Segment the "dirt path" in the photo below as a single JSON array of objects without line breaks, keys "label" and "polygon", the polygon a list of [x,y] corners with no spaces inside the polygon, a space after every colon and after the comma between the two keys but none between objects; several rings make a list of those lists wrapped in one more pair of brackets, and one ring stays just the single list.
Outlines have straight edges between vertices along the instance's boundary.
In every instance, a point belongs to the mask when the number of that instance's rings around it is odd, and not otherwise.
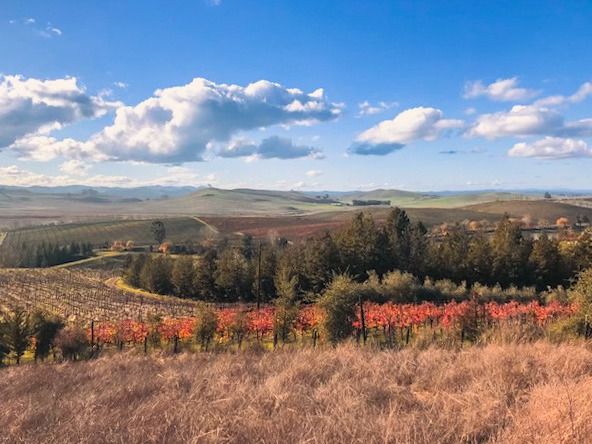
[{"label": "dirt path", "polygon": [[110,258],[117,257],[123,255],[123,253],[117,252],[107,252],[105,253],[100,253],[96,256],[94,256],[76,261],[61,264],[51,267],[56,269],[65,268],[69,268],[75,266],[81,265],[82,264],[86,264],[101,260],[106,258]]},{"label": "dirt path", "polygon": [[193,216],[193,219],[200,223],[210,230],[216,235],[220,234],[219,233],[219,231],[217,228],[210,224],[206,222],[200,218],[196,216]]}]

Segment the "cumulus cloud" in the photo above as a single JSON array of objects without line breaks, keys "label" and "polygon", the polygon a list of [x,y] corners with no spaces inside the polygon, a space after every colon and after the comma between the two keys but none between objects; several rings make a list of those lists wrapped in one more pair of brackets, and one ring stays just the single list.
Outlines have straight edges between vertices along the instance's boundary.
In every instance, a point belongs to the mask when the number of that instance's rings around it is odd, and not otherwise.
[{"label": "cumulus cloud", "polygon": [[91,142],[82,142],[71,138],[59,139],[50,136],[42,135],[33,135],[24,137],[11,144],[9,148],[19,153],[21,159],[40,161],[47,161],[59,157],[81,160],[82,159],[97,161],[107,160],[109,158],[97,150]]},{"label": "cumulus cloud", "polygon": [[567,96],[561,95],[555,95],[542,98],[533,103],[536,106],[557,106],[561,105],[568,104],[578,103],[583,101],[592,95],[592,82],[586,82],[580,86],[576,92],[571,95]]},{"label": "cumulus cloud", "polygon": [[580,157],[592,157],[592,147],[588,146],[585,141],[571,138],[546,137],[531,143],[523,142],[515,144],[508,152],[508,155],[512,157],[532,157],[546,159],[560,159]]},{"label": "cumulus cloud", "polygon": [[0,77],[0,148],[10,145],[20,138],[37,133],[46,133],[82,119],[95,118],[103,115],[109,110],[121,104],[114,102],[108,102],[101,97],[88,95],[85,90],[74,77],[49,80],[42,80],[8,75]]},{"label": "cumulus cloud", "polygon": [[323,171],[319,170],[310,170],[305,173],[307,177],[317,177],[323,174]]},{"label": "cumulus cloud", "polygon": [[159,185],[166,186],[177,186],[190,185],[194,186],[210,184],[214,184],[218,181],[214,173],[202,176],[188,169],[180,167],[169,167],[165,175],[149,179],[138,179],[125,176],[97,175],[80,175],[64,172],[66,174],[56,175],[41,174],[20,168],[15,165],[5,167],[0,167],[0,185],[17,186],[54,186],[77,185],[117,187],[134,187]]},{"label": "cumulus cloud", "polygon": [[442,111],[436,108],[418,107],[403,111],[392,119],[383,121],[359,135],[349,149],[349,153],[361,155],[385,155],[402,148],[407,144],[419,140],[434,140],[447,131],[452,129],[461,128],[464,124],[463,120],[445,119]]},{"label": "cumulus cloud", "polygon": [[474,125],[467,132],[468,136],[484,137],[492,139],[500,137],[511,136],[546,135],[552,135],[566,137],[585,137],[592,134],[592,119],[586,119],[570,122],[564,122],[563,116],[555,110],[549,108],[532,105],[515,105],[508,111],[480,115]]},{"label": "cumulus cloud", "polygon": [[[208,147],[215,143],[226,142],[241,132],[276,125],[303,125],[332,120],[341,114],[342,106],[328,102],[322,89],[307,93],[264,80],[252,83],[244,87],[238,85],[218,84],[202,78],[197,78],[185,85],[157,90],[154,95],[135,106],[121,106],[117,108],[113,124],[93,135],[88,141],[78,143],[83,152],[77,156],[83,157],[93,152],[95,157],[101,155],[111,160],[132,160],[159,163],[176,163],[188,161],[199,161]],[[256,149],[262,157],[294,158],[312,154],[312,148],[295,146],[284,141],[271,138]],[[50,148],[39,145],[38,150],[42,152],[64,152],[54,146]],[[38,158],[33,149],[28,149],[29,157]]]},{"label": "cumulus cloud", "polygon": [[321,151],[315,147],[303,145],[295,145],[291,139],[277,136],[272,136],[263,140],[259,143],[243,140],[234,141],[218,152],[218,156],[227,158],[246,157],[252,157],[264,159],[292,159],[305,157],[316,158],[322,158],[323,156]]},{"label": "cumulus cloud", "polygon": [[66,174],[74,176],[86,176],[90,169],[90,165],[79,160],[74,159],[61,163],[60,170]]},{"label": "cumulus cloud", "polygon": [[395,107],[399,104],[396,102],[389,102],[381,101],[376,104],[372,104],[368,101],[365,101],[358,104],[358,117],[378,114]]},{"label": "cumulus cloud", "polygon": [[532,98],[539,94],[539,92],[531,89],[523,88],[518,86],[519,82],[518,77],[514,77],[506,79],[498,79],[494,82],[486,86],[481,80],[477,81],[469,82],[465,85],[465,89],[463,97],[468,99],[481,97],[483,96],[495,101],[518,101]]}]

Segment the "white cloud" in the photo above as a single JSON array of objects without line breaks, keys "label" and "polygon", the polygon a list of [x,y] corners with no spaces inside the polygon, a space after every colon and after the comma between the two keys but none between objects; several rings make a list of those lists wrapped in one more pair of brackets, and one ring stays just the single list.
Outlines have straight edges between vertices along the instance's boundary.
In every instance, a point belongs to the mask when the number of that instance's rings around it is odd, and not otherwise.
[{"label": "white cloud", "polygon": [[46,29],[47,32],[54,35],[58,36],[62,36],[63,33],[62,30],[56,27],[50,26],[49,25]]},{"label": "white cloud", "polygon": [[9,148],[19,153],[21,159],[40,161],[46,161],[61,157],[72,159],[83,159],[95,161],[107,160],[108,157],[97,151],[93,144],[89,142],[81,142],[71,138],[67,138],[59,140],[49,136],[41,135],[25,136],[13,143]]},{"label": "white cloud", "polygon": [[258,143],[242,139],[235,140],[222,149],[218,151],[217,155],[221,157],[231,158],[242,157],[246,157],[251,160],[262,159],[291,159],[307,157],[318,159],[324,157],[321,151],[315,147],[303,145],[295,145],[291,139],[275,136],[271,136]]},{"label": "white cloud", "polygon": [[[308,94],[297,89],[289,88],[264,80],[245,86],[218,84],[198,77],[186,85],[157,90],[154,95],[135,106],[122,106],[117,109],[114,122],[82,144],[88,152],[95,151],[112,160],[134,160],[158,163],[170,163],[201,160],[208,146],[217,142],[225,142],[241,132],[276,125],[294,125],[309,124],[336,119],[341,113],[341,107],[327,101],[322,88]],[[263,157],[281,157],[281,153],[273,154],[274,148],[268,144],[258,147]],[[286,147],[290,153],[301,147]]]},{"label": "white cloud", "polygon": [[350,153],[364,155],[384,155],[399,149],[411,142],[419,140],[434,140],[449,129],[461,128],[464,124],[463,120],[445,119],[442,111],[436,108],[418,107],[403,111],[392,119],[383,121],[360,134],[349,150]]},{"label": "white cloud", "polygon": [[515,105],[508,111],[480,115],[468,134],[472,136],[480,136],[488,138],[492,138],[516,135],[525,135],[542,134],[552,131],[558,131],[563,125],[563,117],[557,112],[547,108],[541,108],[530,105]]},{"label": "white cloud", "polygon": [[91,176],[86,176],[68,174],[58,175],[51,175],[41,174],[19,168],[15,165],[4,167],[0,167],[0,185],[17,186],[54,186],[77,185],[123,187],[134,187],[159,185],[168,186],[177,186],[190,185],[195,186],[202,185],[215,184],[217,181],[216,175],[212,174],[201,176],[189,170],[185,171],[173,170],[164,175],[151,179],[136,179],[125,176],[95,175]]},{"label": "white cloud", "polygon": [[495,101],[518,101],[532,98],[540,93],[537,91],[524,88],[518,86],[518,76],[506,79],[498,79],[494,82],[488,85],[484,85],[482,81],[469,82],[465,85],[464,98],[475,98],[483,96]]},{"label": "white cloud", "polygon": [[568,138],[550,137],[546,137],[532,143],[521,142],[516,144],[508,151],[508,155],[512,157],[532,157],[546,159],[560,159],[580,157],[592,157],[592,147],[588,146],[586,142],[582,140]]},{"label": "white cloud", "polygon": [[365,101],[358,104],[359,111],[358,113],[358,117],[362,116],[378,114],[395,107],[399,104],[396,102],[387,102],[381,101],[376,104],[372,104],[368,101]]},{"label": "white cloud", "polygon": [[319,170],[310,170],[305,173],[307,177],[317,177],[323,174],[323,171]]},{"label": "white cloud", "polygon": [[98,96],[90,96],[74,77],[49,80],[42,80],[31,78],[27,79],[21,76],[9,76],[0,76],[0,148],[10,145],[18,139],[36,133],[47,133],[52,130],[58,129],[68,124],[84,119],[99,117],[120,104],[116,102],[109,102]]},{"label": "white cloud", "polygon": [[567,137],[584,137],[592,135],[592,119],[586,119],[570,122],[565,122],[561,114],[554,110],[548,108],[531,105],[515,105],[508,111],[480,115],[474,125],[467,131],[467,135],[479,137],[494,138],[509,136],[548,135]]},{"label": "white cloud", "polygon": [[11,19],[9,22],[12,25],[18,24],[29,28],[33,32],[38,35],[45,38],[59,37],[63,35],[63,31],[59,28],[53,25],[49,22],[47,22],[44,28],[43,25],[39,26],[40,25],[35,18],[30,17],[20,20]]},{"label": "white cloud", "polygon": [[122,89],[126,89],[129,85],[127,83],[120,81],[115,81],[117,82],[113,82],[113,85],[118,88]]},{"label": "white cloud", "polygon": [[575,93],[569,96],[557,95],[549,96],[538,100],[533,104],[536,106],[557,106],[562,105],[568,103],[578,103],[586,99],[592,95],[592,82],[586,82],[581,85]]},{"label": "white cloud", "polygon": [[86,176],[91,167],[87,164],[80,160],[72,159],[61,164],[60,170],[66,174],[73,176]]}]

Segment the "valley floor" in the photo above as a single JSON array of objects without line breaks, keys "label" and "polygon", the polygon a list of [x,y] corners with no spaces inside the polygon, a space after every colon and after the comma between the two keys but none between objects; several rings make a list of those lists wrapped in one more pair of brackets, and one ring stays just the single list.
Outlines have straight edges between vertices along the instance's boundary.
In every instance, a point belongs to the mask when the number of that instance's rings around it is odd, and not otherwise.
[{"label": "valley floor", "polygon": [[534,344],[473,347],[458,351],[441,349],[390,351],[363,349],[350,345],[327,349],[228,354],[185,354],[174,357],[144,357],[123,353],[89,362],[16,366],[0,370],[0,442],[88,443],[120,442],[131,443],[159,442],[164,443],[236,442],[293,443],[478,443],[584,443],[592,441],[592,351],[585,343],[554,345],[541,341]]}]

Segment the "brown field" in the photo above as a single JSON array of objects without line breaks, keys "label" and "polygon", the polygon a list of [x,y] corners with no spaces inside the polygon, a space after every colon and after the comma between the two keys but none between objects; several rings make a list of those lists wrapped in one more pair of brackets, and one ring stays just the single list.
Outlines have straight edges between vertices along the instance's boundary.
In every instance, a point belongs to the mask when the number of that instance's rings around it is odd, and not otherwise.
[{"label": "brown field", "polygon": [[[391,209],[382,207],[351,207],[345,210],[296,216],[206,216],[199,218],[216,228],[220,233],[227,234],[238,233],[249,234],[258,238],[263,238],[269,236],[281,236],[290,239],[300,239],[321,234],[327,231],[331,231],[342,226],[350,221],[354,214],[361,211],[372,213],[377,222],[383,222],[386,218]],[[458,208],[452,209],[428,208],[410,208],[405,210],[413,221],[421,221],[428,226],[438,225],[444,222],[454,223],[469,220],[486,220],[490,222],[498,222],[503,214],[470,211]]]},{"label": "brown field", "polygon": [[535,223],[540,220],[545,220],[553,224],[559,217],[567,217],[572,223],[575,222],[578,215],[587,216],[592,218],[592,209],[579,206],[573,205],[564,201],[532,200],[528,201],[524,200],[514,200],[512,201],[498,201],[478,204],[465,207],[466,209],[474,211],[482,211],[490,214],[493,213],[499,214],[508,213],[510,216],[519,218],[526,217],[530,217]]},{"label": "brown field", "polygon": [[200,443],[205,442],[266,443],[586,443],[592,440],[592,351],[584,343],[564,344],[534,343],[534,344],[473,347],[460,351],[437,349],[385,352],[348,345],[333,349],[227,354],[193,354],[144,358],[128,353],[81,363],[29,365],[1,370],[0,395],[2,410],[0,417],[0,440],[11,443]]}]

